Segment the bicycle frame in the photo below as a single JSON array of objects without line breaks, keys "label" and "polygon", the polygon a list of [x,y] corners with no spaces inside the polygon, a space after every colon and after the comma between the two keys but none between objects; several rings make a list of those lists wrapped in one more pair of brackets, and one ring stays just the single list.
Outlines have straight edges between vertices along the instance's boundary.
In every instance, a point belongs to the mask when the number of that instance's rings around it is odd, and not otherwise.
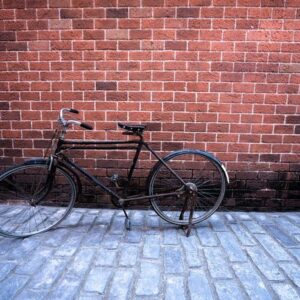
[{"label": "bicycle frame", "polygon": [[[128,180],[127,185],[125,189],[129,187],[139,156],[143,148],[147,150],[170,171],[184,186],[186,186],[185,182],[177,175],[175,171],[168,166],[161,157],[159,157],[155,151],[144,140],[142,135],[137,135],[139,139],[124,141],[116,140],[118,141],[87,141],[69,140],[59,139],[56,150],[54,155],[57,157],[61,157],[65,163],[69,166],[73,168],[86,177],[95,184],[101,188],[106,192],[117,199],[122,206],[126,202],[140,200],[144,200],[153,198],[153,194],[152,196],[143,195],[145,196],[136,196],[125,198],[120,197],[117,193],[108,187],[102,182],[83,168],[73,162],[65,155],[61,152],[68,150],[135,150],[135,154],[131,164],[127,178]],[[156,194],[155,197],[164,197],[174,195],[179,195],[182,193],[182,189],[175,192],[169,193]]]}]

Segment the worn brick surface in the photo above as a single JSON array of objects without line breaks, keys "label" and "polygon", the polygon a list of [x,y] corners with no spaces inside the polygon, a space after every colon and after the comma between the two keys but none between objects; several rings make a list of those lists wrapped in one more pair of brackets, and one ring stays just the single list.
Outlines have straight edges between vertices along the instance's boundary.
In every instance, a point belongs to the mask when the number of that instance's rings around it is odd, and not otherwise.
[{"label": "worn brick surface", "polygon": [[[46,0],[42,1],[2,0],[0,4],[0,164],[1,169],[27,158],[44,156],[45,139],[55,126],[59,109],[63,107],[73,107],[82,111],[80,117],[94,126],[96,131],[87,133],[76,128],[69,137],[84,138],[118,138],[116,122],[145,123],[154,128],[147,138],[157,143],[158,150],[174,150],[178,148],[200,148],[216,154],[227,166],[232,182],[226,206],[282,210],[299,206],[299,127],[299,86],[300,81],[299,4],[297,0],[285,1],[192,0],[188,1],[158,0],[109,1],[95,0]],[[91,169],[100,164],[98,157],[86,153],[78,159],[86,158]],[[89,207],[99,202],[91,194],[80,203]],[[100,166],[109,170],[118,167],[118,158],[112,157],[109,165]],[[118,232],[118,218],[113,221],[112,231]]]},{"label": "worn brick surface", "polygon": [[[54,230],[22,240],[0,237],[0,299],[137,299],[261,299],[300,299],[300,238],[300,214],[296,212],[287,213],[219,212],[214,217],[192,229],[191,236],[187,238],[181,229],[164,223],[151,222],[154,226],[145,226],[154,216],[152,211],[132,210],[130,214],[136,222],[131,231],[125,230],[123,215],[117,210],[74,209],[71,218]],[[294,242],[289,244],[282,237],[283,232]],[[96,227],[101,233],[97,235]],[[76,226],[73,215],[76,216]]]}]

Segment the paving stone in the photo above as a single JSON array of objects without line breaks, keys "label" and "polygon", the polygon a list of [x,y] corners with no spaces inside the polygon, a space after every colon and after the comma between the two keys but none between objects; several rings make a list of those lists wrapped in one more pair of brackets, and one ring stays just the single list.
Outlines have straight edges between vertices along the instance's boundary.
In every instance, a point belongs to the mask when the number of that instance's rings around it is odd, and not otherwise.
[{"label": "paving stone", "polygon": [[280,271],[278,267],[272,260],[265,252],[264,250],[259,247],[250,247],[246,249],[248,253],[255,264],[268,280],[283,280],[285,279],[283,275]]},{"label": "paving stone", "polygon": [[136,227],[128,231],[126,231],[126,235],[125,240],[127,243],[140,243],[142,239],[143,233],[141,230]]},{"label": "paving stone", "polygon": [[117,271],[116,271],[113,278],[112,283],[108,297],[108,299],[123,300],[129,299],[130,292],[133,281],[133,271],[129,269],[121,269]]},{"label": "paving stone", "polygon": [[299,243],[280,228],[279,229],[277,225],[268,225],[264,226],[269,233],[278,241],[283,245],[287,247],[291,247],[299,245]]},{"label": "paving stone", "polygon": [[124,234],[125,228],[125,218],[123,217],[118,217],[115,215],[111,223],[110,229],[109,230],[109,234],[120,234],[120,235]]},{"label": "paving stone", "polygon": [[120,260],[119,265],[122,266],[129,266],[127,267],[133,266],[136,264],[139,254],[139,247],[138,247],[134,245],[124,244],[121,249],[120,254]]},{"label": "paving stone", "polygon": [[182,253],[181,248],[177,247],[170,246],[166,246],[164,250],[164,265],[165,273],[170,274],[178,274],[183,272],[184,270],[183,254]]},{"label": "paving stone", "polygon": [[246,298],[242,290],[235,280],[219,280],[214,282],[219,299],[224,300],[243,299],[245,299]]},{"label": "paving stone", "polygon": [[190,298],[192,300],[210,300],[214,299],[212,289],[206,276],[203,270],[199,269],[195,270],[191,270],[189,275],[188,278],[188,287]]},{"label": "paving stone", "polygon": [[236,274],[244,287],[246,292],[252,300],[253,299],[257,299],[272,300],[272,297],[261,278],[250,263],[246,263],[244,264],[235,264],[232,266]]},{"label": "paving stone", "polygon": [[115,249],[111,250],[102,248],[100,248],[96,254],[95,259],[95,265],[100,266],[113,266],[116,264],[116,260],[117,250]]},{"label": "paving stone", "polygon": [[142,227],[144,225],[145,221],[146,218],[145,213],[144,211],[132,211],[130,215],[131,225],[136,226],[140,226]]},{"label": "paving stone", "polygon": [[101,246],[107,249],[117,249],[119,245],[122,238],[122,236],[120,235],[113,235],[106,233],[101,243]]},{"label": "paving stone", "polygon": [[291,260],[291,256],[286,252],[282,246],[281,246],[273,239],[269,236],[265,234],[255,234],[256,239],[257,239],[268,253],[277,261]]},{"label": "paving stone", "polygon": [[79,233],[75,231],[73,231],[68,235],[67,239],[63,242],[59,248],[55,253],[55,255],[60,256],[72,256],[77,250],[80,246],[82,240],[84,236],[84,234],[83,233]]},{"label": "paving stone", "polygon": [[224,217],[227,223],[232,224],[238,223],[237,222],[237,221],[233,215],[234,214],[226,213],[225,212]]},{"label": "paving stone", "polygon": [[93,292],[97,293],[98,294],[104,294],[106,288],[108,284],[111,279],[113,273],[113,269],[112,268],[104,267],[95,267],[93,268],[92,268],[87,277],[86,281],[84,285],[84,291]]},{"label": "paving stone", "polygon": [[25,285],[28,282],[29,278],[28,276],[19,275],[17,274],[13,274],[1,282],[0,295],[0,299],[6,300],[11,299],[18,294],[18,293]]},{"label": "paving stone", "polygon": [[66,239],[68,234],[69,234],[69,230],[70,229],[57,227],[53,231],[49,231],[42,234],[42,239],[43,237],[42,243],[43,245],[52,247],[56,247],[62,244],[65,239]]},{"label": "paving stone", "polygon": [[100,300],[104,299],[104,296],[98,294],[92,293],[84,293],[78,296],[78,300]]},{"label": "paving stone", "polygon": [[209,219],[210,224],[211,224],[214,231],[218,232],[222,232],[227,231],[229,230],[225,223],[223,217],[222,219],[222,214],[218,213],[213,214]]},{"label": "paving stone", "polygon": [[213,246],[217,246],[219,243],[214,232],[213,231],[210,227],[201,227],[197,228],[197,235],[203,247],[208,246],[212,247]]},{"label": "paving stone", "polygon": [[39,272],[34,275],[30,281],[29,286],[29,288],[38,289],[50,289],[53,284],[56,280],[58,278],[61,276],[65,268],[68,261],[64,258],[56,258],[52,257],[41,267]]},{"label": "paving stone", "polygon": [[27,259],[16,268],[15,272],[19,274],[26,274],[30,275],[31,274],[35,274],[39,269],[46,261],[51,255],[53,251],[53,249],[45,248],[40,248],[33,253],[29,255],[29,259]]},{"label": "paving stone", "polygon": [[248,221],[243,221],[242,223],[248,230],[250,232],[253,234],[254,233],[265,233],[265,230],[255,221],[250,221],[246,220]]},{"label": "paving stone", "polygon": [[87,299],[107,300],[116,299],[151,300],[166,299],[226,299],[299,299],[300,293],[300,227],[300,213],[258,213],[220,212],[208,220],[194,227],[191,236],[187,238],[179,227],[171,225],[159,219],[153,211],[128,211],[136,223],[131,231],[125,230],[123,224],[124,216],[121,210],[74,209],[74,215],[70,225],[24,239],[11,239],[0,237],[0,299]]},{"label": "paving stone", "polygon": [[50,291],[46,290],[34,290],[24,289],[13,299],[16,300],[23,300],[27,299],[34,300],[38,300],[45,299],[47,294]]},{"label": "paving stone", "polygon": [[237,220],[242,221],[250,221],[252,220],[251,216],[247,213],[243,212],[231,212],[231,213]]},{"label": "paving stone", "polygon": [[297,257],[295,258],[299,261],[297,262],[300,262],[300,248],[293,248],[289,249],[290,253],[295,257]]},{"label": "paving stone", "polygon": [[159,234],[159,231],[157,230],[160,226],[160,218],[156,215],[147,215],[146,220],[147,231],[145,232],[148,234]]},{"label": "paving stone", "polygon": [[246,231],[244,227],[243,227],[239,224],[230,224],[230,227],[235,234],[238,239],[242,245],[247,246],[251,246],[256,245],[256,242],[249,232]]},{"label": "paving stone", "polygon": [[287,212],[289,213],[285,214],[285,218],[286,217],[294,223],[298,225],[300,225],[300,216],[297,212],[293,213],[294,212]]},{"label": "paving stone", "polygon": [[7,256],[7,259],[12,260],[19,261],[23,260],[26,256],[37,248],[39,247],[40,241],[38,238],[34,237],[30,238],[32,239],[24,239],[20,241],[22,242],[18,244],[18,247],[14,247],[10,249],[11,250],[6,253]]},{"label": "paving stone", "polygon": [[0,242],[0,256],[2,256],[8,253],[14,249],[17,248],[19,248],[22,242],[22,240],[21,239],[17,239],[3,238]]},{"label": "paving stone", "polygon": [[64,278],[59,280],[58,282],[47,296],[48,299],[55,300],[63,300],[76,299],[76,297],[79,291],[80,287],[80,282],[71,278],[66,277]]},{"label": "paving stone", "polygon": [[89,232],[85,235],[83,241],[82,240],[82,245],[85,247],[99,247],[102,243],[103,238],[107,230],[107,225],[99,224],[93,226],[92,227]]},{"label": "paving stone", "polygon": [[231,262],[242,262],[247,261],[247,258],[244,251],[243,250],[233,234],[229,232],[219,232],[217,233],[219,240],[220,238],[221,243],[227,254]]},{"label": "paving stone", "polygon": [[296,286],[300,287],[300,276],[299,267],[297,267],[296,268],[295,263],[280,263],[280,266],[282,269],[288,276],[293,282]]},{"label": "paving stone", "polygon": [[201,251],[200,253],[199,245],[199,241],[196,236],[192,236],[188,237],[182,236],[181,238],[181,242],[184,249],[185,258],[187,263],[190,268],[193,267],[199,267],[204,264],[203,263],[203,256]]},{"label": "paving stone", "polygon": [[172,227],[168,227],[163,230],[163,243],[166,245],[177,245],[179,243],[178,234],[178,228]]},{"label": "paving stone", "polygon": [[111,210],[103,209],[102,211],[101,209],[100,215],[98,215],[96,219],[95,224],[104,224],[109,225],[111,222],[115,213],[115,210]]},{"label": "paving stone", "polygon": [[253,219],[257,220],[260,224],[267,225],[272,225],[276,223],[272,217],[272,215],[271,214],[257,213],[250,213],[253,218]]},{"label": "paving stone", "polygon": [[79,222],[83,215],[83,213],[77,210],[75,210],[73,209],[70,214],[69,214],[65,220],[63,220],[60,226],[67,227],[75,227]]},{"label": "paving stone", "polygon": [[286,231],[285,232],[292,234],[290,235],[299,234],[300,232],[300,226],[298,226],[296,225],[285,217],[280,215],[277,222],[276,222],[278,226],[279,226]]},{"label": "paving stone", "polygon": [[274,283],[273,282],[272,287],[276,293],[280,300],[299,300],[300,298],[300,297],[296,290],[290,284],[286,283]]},{"label": "paving stone", "polygon": [[96,216],[92,214],[90,214],[86,211],[83,216],[80,220],[76,227],[76,231],[88,232],[89,230],[96,218]]},{"label": "paving stone", "polygon": [[72,262],[68,265],[66,273],[66,275],[70,277],[79,277],[83,278],[88,271],[89,269],[96,250],[87,248],[81,248],[76,254]]},{"label": "paving stone", "polygon": [[144,238],[143,257],[147,258],[158,259],[160,256],[160,237],[156,235],[148,235]]},{"label": "paving stone", "polygon": [[210,274],[214,279],[230,279],[234,276],[232,276],[232,272],[227,262],[224,257],[224,251],[220,248],[210,247],[212,248],[205,248],[204,251]]},{"label": "paving stone", "polygon": [[165,299],[168,300],[183,300],[187,299],[185,292],[185,278],[183,277],[181,277],[167,276],[165,280],[166,284],[166,292]]},{"label": "paving stone", "polygon": [[160,267],[158,264],[151,262],[146,261],[142,261],[141,266],[141,270],[139,278],[136,285],[136,292],[135,290],[136,295],[142,296],[146,296],[157,295],[159,292],[160,285],[161,279],[161,272]]},{"label": "paving stone", "polygon": [[10,262],[6,262],[4,263],[0,263],[0,281],[4,279],[17,265],[16,263]]}]

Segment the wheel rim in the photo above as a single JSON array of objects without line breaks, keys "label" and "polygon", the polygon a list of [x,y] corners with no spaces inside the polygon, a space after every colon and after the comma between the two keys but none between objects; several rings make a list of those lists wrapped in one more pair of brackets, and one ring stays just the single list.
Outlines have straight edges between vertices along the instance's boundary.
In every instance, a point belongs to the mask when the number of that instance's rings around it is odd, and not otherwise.
[{"label": "wheel rim", "polygon": [[55,179],[49,184],[48,170],[47,166],[43,164],[37,165],[24,165],[7,172],[0,177],[0,233],[7,236],[24,237],[46,231],[61,222],[67,215],[72,207],[76,197],[76,189],[73,180],[66,172],[59,168],[56,168]]},{"label": "wheel rim", "polygon": [[[194,224],[203,221],[212,215],[219,206],[224,196],[225,190],[225,180],[224,175],[218,163],[206,156],[196,151],[189,151],[187,150],[169,157],[164,161],[186,182],[186,192],[182,193],[180,197],[176,196],[166,197],[165,198],[155,197],[150,200],[153,208],[165,221],[179,225],[184,225],[188,224],[192,204],[191,197],[188,197],[188,190],[194,190],[195,194],[195,203],[192,222]],[[182,183],[164,166],[160,164],[153,174],[149,184],[149,193],[150,195],[182,189]],[[185,209],[185,203],[187,206]],[[183,210],[184,214],[182,215]]]}]

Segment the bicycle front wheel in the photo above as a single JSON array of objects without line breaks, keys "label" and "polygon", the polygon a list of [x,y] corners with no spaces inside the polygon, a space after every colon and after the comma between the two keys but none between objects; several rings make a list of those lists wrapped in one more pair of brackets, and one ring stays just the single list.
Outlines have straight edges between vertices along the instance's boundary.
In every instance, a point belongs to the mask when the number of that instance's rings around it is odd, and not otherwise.
[{"label": "bicycle front wheel", "polygon": [[[222,167],[221,163],[211,155],[205,152],[197,150],[183,150],[172,153],[163,159],[164,163],[158,162],[154,167],[149,176],[148,183],[148,193],[153,196],[150,201],[153,208],[158,215],[167,222],[177,225],[188,225],[189,221],[191,209],[193,209],[192,220],[192,225],[204,220],[211,216],[218,208],[224,197],[227,181],[225,172]],[[196,193],[192,204],[189,199],[187,186],[191,187]],[[155,196],[161,194],[169,194],[174,192],[174,194],[161,197]]]},{"label": "bicycle front wheel", "polygon": [[15,167],[7,171],[0,175],[0,234],[12,237],[25,237],[46,231],[61,222],[68,214],[73,206],[77,196],[77,190],[73,179],[66,171],[59,166],[56,166],[54,171],[49,172],[47,160],[35,160]]}]

